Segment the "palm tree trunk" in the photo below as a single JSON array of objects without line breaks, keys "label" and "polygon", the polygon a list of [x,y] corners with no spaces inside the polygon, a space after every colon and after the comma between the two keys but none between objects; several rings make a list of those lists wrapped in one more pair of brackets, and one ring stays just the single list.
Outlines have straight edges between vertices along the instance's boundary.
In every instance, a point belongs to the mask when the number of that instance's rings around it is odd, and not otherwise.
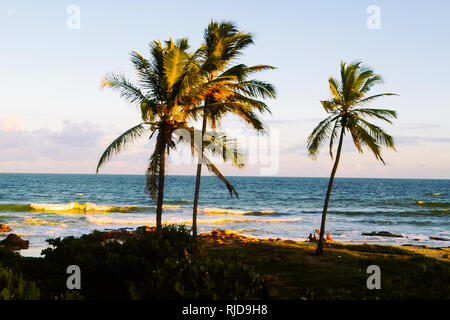
[{"label": "palm tree trunk", "polygon": [[201,142],[201,154],[199,154],[196,177],[195,190],[193,209],[193,214],[192,233],[195,238],[197,235],[197,221],[198,203],[200,187],[201,174],[202,168],[202,162],[201,158],[203,155],[203,137],[206,130],[207,120],[205,115],[203,115],[202,131]]},{"label": "palm tree trunk", "polygon": [[325,229],[325,225],[328,206],[331,194],[333,184],[340,158],[343,141],[345,124],[342,124],[342,130],[341,128],[340,138],[335,161],[331,174],[328,185],[322,216],[320,232],[318,245],[315,253],[317,256],[322,254],[323,248],[324,237]]},{"label": "palm tree trunk", "polygon": [[163,199],[164,193],[165,171],[165,146],[163,146],[162,149],[160,157],[161,157],[160,168],[158,187],[157,203],[156,216],[156,230],[158,234],[159,237],[162,238],[162,215]]}]

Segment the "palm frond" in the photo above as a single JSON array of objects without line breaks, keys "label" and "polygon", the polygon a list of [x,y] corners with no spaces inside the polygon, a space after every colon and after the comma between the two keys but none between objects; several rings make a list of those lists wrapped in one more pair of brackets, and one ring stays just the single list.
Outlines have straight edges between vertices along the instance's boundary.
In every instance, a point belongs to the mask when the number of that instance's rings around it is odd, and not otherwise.
[{"label": "palm frond", "polygon": [[341,110],[340,106],[333,101],[321,101],[321,103],[326,112],[331,113],[329,112],[334,112],[338,110]]},{"label": "palm frond", "polygon": [[165,61],[164,62],[164,70],[167,84],[169,91],[181,76],[189,57],[185,51],[181,48],[177,46],[170,40],[168,47],[164,56]]},{"label": "palm frond", "polygon": [[337,80],[332,77],[330,77],[329,80],[329,85],[331,93],[335,101],[341,101],[341,98],[340,87]]},{"label": "palm frond", "polygon": [[123,74],[113,73],[103,79],[101,86],[103,88],[107,87],[118,91],[121,97],[133,104],[139,105],[143,102],[146,101],[146,97],[142,91],[131,82],[127,80]]},{"label": "palm frond", "polygon": [[381,93],[383,94],[379,94],[368,97],[355,101],[355,104],[362,104],[370,102],[380,97],[385,96],[397,96],[397,94],[391,93]]},{"label": "palm frond", "polygon": [[229,137],[224,133],[216,132],[205,132],[203,139],[203,144],[202,148],[206,154],[211,154],[211,156],[220,156],[223,161],[227,161],[239,167],[244,166],[245,162],[245,154],[240,148],[238,144],[237,139]]},{"label": "palm frond", "polygon": [[266,98],[272,98],[272,99],[276,97],[276,91],[275,87],[271,84],[263,81],[255,80],[251,80],[247,81],[242,81],[235,84],[229,84],[228,86],[235,89],[239,92],[241,92],[251,97],[256,97],[265,99]]},{"label": "palm frond", "polygon": [[197,137],[201,137],[202,132],[193,128],[186,127],[181,129],[188,131],[190,137],[190,141],[176,131],[173,133],[178,136],[178,143],[182,143],[184,144],[189,143],[192,155],[201,155],[200,158],[202,163],[207,166],[208,170],[219,178],[226,186],[231,196],[235,195],[238,198],[238,193],[230,182],[225,177],[215,165],[208,155],[215,156],[220,156],[225,161],[231,161],[231,163],[239,167],[243,166],[245,159],[244,153],[239,148],[235,139],[226,137],[223,133],[213,133],[206,132],[200,145],[196,138]]},{"label": "palm frond", "polygon": [[383,83],[383,79],[381,75],[374,75],[372,72],[372,76],[367,79],[360,89],[360,91],[364,94],[368,92],[375,84]]},{"label": "palm frond", "polygon": [[341,129],[341,122],[339,121],[335,121],[334,124],[333,128],[331,131],[330,135],[329,150],[330,157],[333,159],[333,150],[334,142],[338,134],[337,135],[337,131],[340,127]]},{"label": "palm frond", "polygon": [[358,109],[354,109],[353,108],[352,113],[359,114],[365,117],[371,117],[380,119],[392,124],[392,120],[390,119],[396,119],[397,115],[396,111],[391,110],[387,109],[378,109],[364,108],[360,108]]},{"label": "palm frond", "polygon": [[307,140],[307,147],[310,158],[311,157],[315,159],[320,147],[323,143],[330,133],[330,128],[332,123],[340,118],[340,115],[333,114],[328,117],[324,120],[320,122],[310,135]]},{"label": "palm frond", "polygon": [[133,141],[137,138],[143,135],[147,131],[142,123],[134,127],[133,127],[125,132],[113,141],[106,149],[102,155],[99,161],[96,170],[97,174],[101,166],[107,162],[113,155],[120,153],[127,144]]},{"label": "palm frond", "polygon": [[208,157],[204,154],[202,158],[203,163],[207,166],[208,170],[220,179],[226,186],[232,198],[233,194],[238,198],[239,198],[239,196],[235,188],[234,187],[226,178],[214,164]]},{"label": "palm frond", "polygon": [[367,146],[372,152],[376,158],[376,159],[381,161],[385,164],[384,160],[381,156],[381,147],[376,138],[375,138],[362,127],[358,124],[354,124],[348,129],[351,133],[355,145],[360,153],[363,153],[362,146]]},{"label": "palm frond", "polygon": [[360,117],[356,116],[358,120],[360,126],[362,126],[365,130],[369,132],[370,134],[378,143],[383,145],[394,150],[395,150],[394,142],[393,138],[382,129],[379,127],[365,120]]},{"label": "palm frond", "polygon": [[239,64],[234,66],[233,66],[226,70],[216,78],[230,77],[234,77],[239,81],[244,81],[250,75],[259,72],[267,70],[273,70],[277,68],[269,65],[256,65],[249,67],[247,65],[243,64]]}]

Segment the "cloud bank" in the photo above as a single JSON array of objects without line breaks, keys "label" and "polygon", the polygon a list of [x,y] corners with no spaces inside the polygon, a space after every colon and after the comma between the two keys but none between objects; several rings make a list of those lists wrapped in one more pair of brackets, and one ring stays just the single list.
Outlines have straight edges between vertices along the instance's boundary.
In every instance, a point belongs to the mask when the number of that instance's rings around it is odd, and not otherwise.
[{"label": "cloud bank", "polygon": [[[64,121],[60,130],[51,130],[47,129],[29,130],[22,128],[18,116],[5,116],[0,123],[0,172],[30,172],[59,173],[95,173],[96,164],[103,151],[119,132],[108,131],[90,122],[74,123],[69,120]],[[128,153],[125,161],[124,155],[117,158],[112,167],[119,171],[126,170],[130,171],[123,162],[133,162],[140,161],[142,157],[140,148],[135,148]]]},{"label": "cloud bank", "polygon": [[[125,128],[118,129],[114,128],[107,129],[88,121],[77,123],[67,120],[62,123],[61,129],[55,130],[43,129],[29,130],[21,125],[19,117],[12,115],[3,117],[0,121],[0,172],[35,173],[79,173],[94,174],[98,160],[105,149]],[[358,154],[350,141],[346,141],[338,176],[349,177],[450,178],[450,141],[447,137],[437,138],[410,136],[397,136],[398,152],[385,152],[386,167],[376,161],[370,153]],[[332,165],[326,144],[317,161],[313,161],[307,156],[305,144],[299,139],[299,143],[283,142],[283,136],[280,136],[279,170],[277,176],[328,176]],[[101,173],[118,174],[143,174],[152,149],[152,143],[143,138],[115,157],[101,169]],[[219,165],[224,175],[260,175],[261,165],[248,165],[243,169],[237,169],[229,165]],[[169,164],[168,174],[195,174],[195,164]],[[439,157],[432,156],[439,153]]]}]

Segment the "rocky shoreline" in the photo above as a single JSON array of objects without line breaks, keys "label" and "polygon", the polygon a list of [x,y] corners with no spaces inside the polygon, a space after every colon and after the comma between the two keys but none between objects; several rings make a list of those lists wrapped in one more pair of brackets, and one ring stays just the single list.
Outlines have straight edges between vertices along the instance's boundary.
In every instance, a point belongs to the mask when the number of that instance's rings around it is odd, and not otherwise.
[{"label": "rocky shoreline", "polygon": [[[212,241],[218,244],[249,243],[253,243],[263,241],[282,243],[289,244],[306,243],[315,242],[313,241],[297,241],[286,239],[275,238],[262,239],[240,235],[234,231],[216,229],[198,236],[200,240],[208,241]],[[123,241],[128,238],[138,236],[143,234],[146,232],[154,232],[156,227],[140,226],[135,229],[131,228],[121,228],[112,230],[98,231],[96,232],[107,241],[114,240]],[[10,250],[17,251],[29,248],[29,241],[23,239],[16,234],[12,233],[13,231],[7,224],[0,224],[0,235],[8,234],[4,240],[0,241],[0,246]],[[406,238],[402,235],[396,234],[386,231],[375,231],[368,233],[362,233],[363,236],[399,238]],[[444,247],[430,247],[426,245],[407,244],[403,244],[399,246],[393,245],[389,245],[379,244],[383,246],[403,247],[423,249],[440,250],[450,248],[450,246]],[[441,237],[431,236],[428,238],[438,241],[450,241],[450,239],[443,238]]]}]

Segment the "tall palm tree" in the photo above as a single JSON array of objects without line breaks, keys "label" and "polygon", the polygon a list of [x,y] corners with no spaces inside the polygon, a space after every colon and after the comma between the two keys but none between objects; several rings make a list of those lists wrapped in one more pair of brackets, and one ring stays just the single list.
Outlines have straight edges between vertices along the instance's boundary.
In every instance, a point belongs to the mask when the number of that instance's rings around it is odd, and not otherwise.
[{"label": "tall palm tree", "polygon": [[[208,123],[214,129],[222,117],[228,113],[232,113],[242,118],[254,128],[259,131],[264,132],[264,127],[256,112],[270,112],[266,104],[256,98],[274,98],[276,94],[273,86],[268,83],[248,78],[252,73],[275,68],[267,65],[257,65],[248,67],[244,64],[233,64],[245,48],[253,43],[252,34],[241,32],[230,22],[218,22],[212,21],[205,30],[203,43],[196,53],[198,67],[197,71],[201,79],[198,94],[203,97],[203,105],[191,110],[197,114],[201,112],[202,122],[202,137],[204,137]],[[197,236],[197,217],[202,165],[201,158],[203,153],[203,149],[199,156],[197,167],[193,211],[193,222],[192,229],[193,235]]]},{"label": "tall palm tree", "polygon": [[325,232],[325,221],[334,179],[339,162],[344,138],[346,131],[350,134],[357,149],[361,154],[365,145],[375,156],[375,158],[385,163],[381,155],[382,146],[395,150],[393,138],[379,127],[369,122],[367,118],[374,118],[392,124],[391,119],[398,117],[395,111],[386,109],[377,109],[366,107],[378,98],[383,96],[396,95],[392,93],[385,93],[368,96],[366,95],[374,85],[383,82],[382,77],[366,67],[361,66],[361,62],[355,62],[347,65],[341,61],[340,82],[333,78],[329,78],[329,85],[332,97],[330,100],[321,101],[322,106],[329,115],[325,120],[321,121],[308,138],[307,147],[309,154],[312,158],[316,158],[321,145],[329,138],[329,152],[332,159],[335,139],[340,135],[334,163],[328,185],[322,216],[319,240],[315,255],[320,255],[323,250],[323,240]]},{"label": "tall palm tree", "polygon": [[122,151],[125,145],[146,133],[150,134],[150,139],[155,138],[155,145],[146,170],[146,188],[153,200],[157,200],[156,213],[156,224],[157,230],[161,235],[166,159],[166,153],[175,148],[175,143],[173,136],[177,129],[193,130],[187,125],[188,117],[188,109],[200,103],[188,93],[197,76],[193,68],[191,55],[187,52],[188,46],[188,39],[181,39],[175,42],[171,39],[163,44],[157,40],[150,44],[150,61],[135,51],[131,52],[131,61],[137,72],[137,84],[127,80],[123,74],[110,74],[104,80],[101,86],[117,90],[124,99],[140,108],[142,121],[121,135],[108,146],[99,160],[97,171],[114,155]]}]

